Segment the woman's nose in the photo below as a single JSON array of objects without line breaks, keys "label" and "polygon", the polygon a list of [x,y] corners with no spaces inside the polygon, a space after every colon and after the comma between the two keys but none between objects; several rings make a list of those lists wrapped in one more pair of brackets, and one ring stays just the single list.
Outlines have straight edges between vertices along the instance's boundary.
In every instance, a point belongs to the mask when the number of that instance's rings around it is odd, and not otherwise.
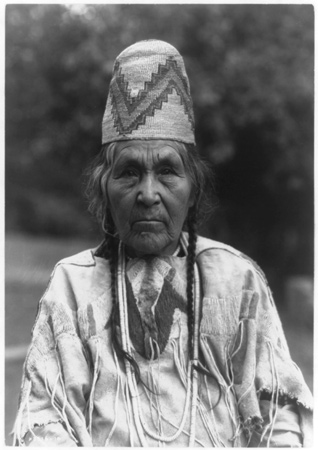
[{"label": "woman's nose", "polygon": [[140,183],[139,187],[139,191],[137,197],[137,201],[143,204],[148,207],[160,202],[160,199],[158,187],[158,183],[154,176],[150,174],[146,174],[148,175],[143,176]]}]

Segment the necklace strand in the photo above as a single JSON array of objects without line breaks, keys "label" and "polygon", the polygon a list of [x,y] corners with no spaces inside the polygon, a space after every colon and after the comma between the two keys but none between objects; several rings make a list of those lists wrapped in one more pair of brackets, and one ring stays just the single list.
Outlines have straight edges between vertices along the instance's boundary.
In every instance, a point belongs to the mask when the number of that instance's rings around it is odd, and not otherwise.
[{"label": "necklace strand", "polygon": [[[117,279],[118,285],[118,297],[120,316],[120,323],[122,342],[124,351],[131,355],[129,338],[126,295],[125,284],[125,258],[124,253],[122,250],[122,244],[120,241],[119,251]],[[125,358],[125,366],[129,390],[132,398],[132,405],[136,428],[142,447],[147,447],[148,445],[143,432],[142,429],[138,413],[136,402],[135,378],[132,373],[130,363]]]},{"label": "necklace strand", "polygon": [[[198,377],[197,372],[194,368],[198,361],[199,329],[200,294],[198,269],[195,262],[194,273],[194,337],[193,341],[194,345],[193,360],[189,360],[187,374],[187,388],[185,404],[183,416],[180,424],[175,434],[171,436],[165,436],[159,435],[149,429],[142,416],[142,411],[135,374],[132,370],[129,362],[125,359],[125,366],[129,390],[132,398],[132,404],[137,432],[141,443],[143,447],[148,446],[143,431],[152,438],[162,442],[172,442],[182,433],[185,425],[191,399],[189,447],[193,447],[195,439],[195,429],[197,402],[198,386]],[[125,279],[125,254],[124,247],[120,241],[119,249],[117,275],[118,297],[120,317],[120,325],[123,349],[131,356],[131,350],[129,334],[126,290]],[[186,254],[186,239],[183,234],[181,244]],[[178,246],[178,253],[181,248]],[[192,397],[191,394],[191,387],[192,389]]]},{"label": "necklace strand", "polygon": [[195,262],[194,267],[194,340],[192,374],[192,402],[191,415],[190,436],[189,447],[194,447],[195,435],[196,413],[197,406],[198,384],[198,373],[195,368],[198,364],[199,335],[199,328],[200,306],[200,289],[199,276],[197,264]]}]

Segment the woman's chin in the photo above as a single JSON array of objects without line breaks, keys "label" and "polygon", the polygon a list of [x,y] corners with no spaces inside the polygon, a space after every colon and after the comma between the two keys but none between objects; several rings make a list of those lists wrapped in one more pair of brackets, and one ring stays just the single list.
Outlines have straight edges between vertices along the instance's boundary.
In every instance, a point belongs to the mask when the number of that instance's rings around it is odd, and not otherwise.
[{"label": "woman's chin", "polygon": [[126,242],[128,249],[128,254],[131,256],[135,256],[140,257],[150,255],[163,255],[172,254],[176,245],[173,244],[175,243],[166,237],[161,237],[152,233],[143,232],[130,242]]}]

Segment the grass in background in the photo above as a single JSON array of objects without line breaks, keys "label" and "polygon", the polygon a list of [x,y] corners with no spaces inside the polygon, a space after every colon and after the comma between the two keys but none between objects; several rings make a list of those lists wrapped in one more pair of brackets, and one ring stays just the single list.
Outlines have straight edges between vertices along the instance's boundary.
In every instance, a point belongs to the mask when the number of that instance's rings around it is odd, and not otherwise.
[{"label": "grass in background", "polygon": [[[6,261],[5,270],[6,280],[5,331],[6,347],[11,348],[18,346],[27,346],[31,338],[31,330],[35,319],[38,303],[46,287],[52,270],[58,260],[86,249],[96,246],[98,242],[90,242],[79,240],[26,237],[21,235],[6,235]],[[281,317],[293,359],[299,365],[310,388],[313,389],[313,336],[312,329],[304,325],[294,323],[285,311]],[[5,369],[5,430],[6,444],[11,446],[12,438],[8,435],[12,429],[17,407],[22,372],[23,356],[7,359]]]}]

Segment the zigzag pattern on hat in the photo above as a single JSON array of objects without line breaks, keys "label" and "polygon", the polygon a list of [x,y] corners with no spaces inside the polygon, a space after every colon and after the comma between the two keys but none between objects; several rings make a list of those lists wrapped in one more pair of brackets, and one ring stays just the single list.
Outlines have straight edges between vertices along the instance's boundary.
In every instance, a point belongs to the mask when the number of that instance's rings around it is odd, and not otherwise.
[{"label": "zigzag pattern on hat", "polygon": [[117,62],[114,68],[114,72],[119,72],[113,79],[110,86],[110,91],[112,107],[112,113],[114,120],[114,124],[118,132],[127,134],[138,129],[139,125],[144,125],[147,116],[154,116],[156,110],[161,110],[163,102],[168,102],[168,95],[175,89],[180,98],[180,104],[184,106],[184,110],[188,117],[191,125],[191,129],[194,129],[194,119],[192,107],[192,102],[189,91],[187,80],[183,75],[175,60],[171,59],[167,59],[165,64],[158,64],[158,73],[152,73],[151,81],[145,81],[145,88],[139,92],[137,96],[133,97],[124,76],[121,72],[120,64]]}]

